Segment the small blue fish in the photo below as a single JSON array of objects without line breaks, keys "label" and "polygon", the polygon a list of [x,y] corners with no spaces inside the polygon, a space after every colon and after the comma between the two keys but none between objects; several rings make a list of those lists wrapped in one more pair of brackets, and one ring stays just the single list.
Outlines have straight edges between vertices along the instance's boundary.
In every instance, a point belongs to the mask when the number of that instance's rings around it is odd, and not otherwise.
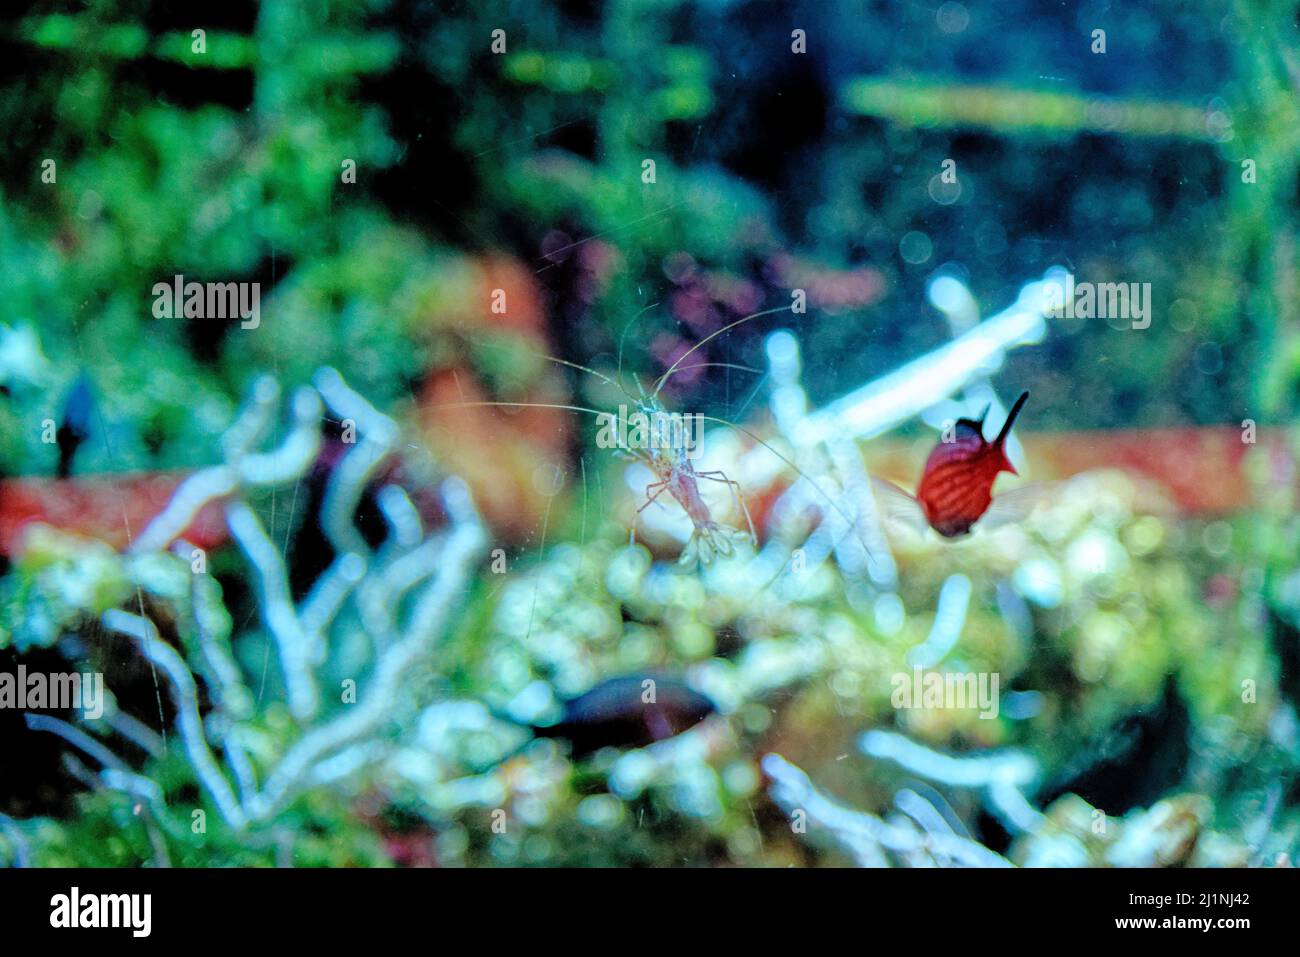
[{"label": "small blue fish", "polygon": [[94,409],[94,400],[89,379],[83,372],[77,377],[64,403],[62,419],[55,436],[59,455],[56,474],[61,480],[70,476],[73,459],[78,449],[91,434],[91,420]]}]

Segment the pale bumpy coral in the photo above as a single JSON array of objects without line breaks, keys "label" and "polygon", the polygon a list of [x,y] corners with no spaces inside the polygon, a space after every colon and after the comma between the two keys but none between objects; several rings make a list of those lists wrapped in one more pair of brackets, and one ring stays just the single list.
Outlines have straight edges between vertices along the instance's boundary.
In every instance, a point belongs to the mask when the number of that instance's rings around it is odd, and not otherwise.
[{"label": "pale bumpy coral", "polygon": [[[412,703],[418,668],[444,635],[484,551],[487,538],[464,484],[453,478],[443,480],[440,491],[447,527],[426,530],[402,488],[389,484],[378,494],[391,528],[383,547],[372,553],[353,526],[351,515],[380,462],[397,448],[398,427],[349,388],[337,373],[327,368],[292,398],[293,425],[277,448],[257,451],[275,425],[279,390],[269,378],[255,383],[252,398],[223,440],[224,461],[193,474],[123,556],[78,538],[43,529],[32,541],[22,566],[46,593],[50,622],[75,623],[78,614],[97,615],[105,631],[128,636],[156,674],[160,693],[171,701],[177,738],[164,740],[112,706],[101,722],[86,721],[88,732],[53,718],[29,716],[30,727],[59,734],[97,766],[93,772],[73,760],[90,785],[128,793],[146,804],[156,822],[172,835],[188,831],[190,810],[166,805],[158,784],[131,769],[112,752],[115,735],[141,745],[158,760],[179,747],[184,763],[228,828],[237,834],[275,821],[292,802],[312,788],[359,774],[392,750],[392,726]],[[357,438],[333,470],[324,498],[322,522],[337,555],[300,603],[293,602],[282,553],[252,503],[255,491],[303,478],[318,454],[323,410],[354,426]],[[202,553],[180,537],[203,508],[218,506],[257,586],[263,628],[280,670],[288,714],[277,717],[277,705],[264,709],[236,659],[231,620]],[[369,646],[366,663],[331,690],[347,635],[362,636]],[[163,640],[144,606],[160,600],[175,609],[182,648]],[[212,707],[200,712],[200,682]]]}]

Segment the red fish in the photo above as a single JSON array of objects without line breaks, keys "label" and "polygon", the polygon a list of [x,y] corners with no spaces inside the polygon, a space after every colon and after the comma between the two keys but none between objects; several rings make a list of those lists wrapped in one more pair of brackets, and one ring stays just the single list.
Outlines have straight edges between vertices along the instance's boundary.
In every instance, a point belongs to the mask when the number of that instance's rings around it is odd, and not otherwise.
[{"label": "red fish", "polygon": [[[954,538],[969,534],[973,525],[986,515],[993,503],[992,488],[998,474],[1005,471],[1018,474],[1005,455],[1005,441],[1015,420],[1030,394],[1026,391],[1021,394],[1011,409],[1000,432],[991,443],[983,438],[983,425],[988,409],[979,420],[958,419],[951,440],[941,440],[929,456],[915,498],[885,480],[873,479],[882,509],[891,517],[915,525],[923,521],[944,537]],[[1026,499],[1019,489],[997,500],[1006,505],[1000,511],[998,524],[1022,516]]]}]

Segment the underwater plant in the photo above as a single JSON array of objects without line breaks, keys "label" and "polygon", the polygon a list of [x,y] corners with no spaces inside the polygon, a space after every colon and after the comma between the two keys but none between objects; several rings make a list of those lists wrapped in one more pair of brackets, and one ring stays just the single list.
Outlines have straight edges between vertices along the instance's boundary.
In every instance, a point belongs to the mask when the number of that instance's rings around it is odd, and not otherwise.
[{"label": "underwater plant", "polygon": [[[141,806],[158,863],[168,860],[162,833],[185,847],[206,839],[211,810],[226,842],[259,847],[258,831],[279,822],[304,793],[375,764],[390,749],[392,728],[411,701],[421,662],[446,632],[485,546],[486,535],[463,482],[447,477],[436,485],[442,520],[432,528],[399,484],[384,477],[398,444],[399,428],[351,389],[333,369],[325,369],[291,397],[292,423],[278,446],[260,449],[275,428],[280,389],[270,377],[256,380],[249,402],[222,438],[223,462],[192,474],[126,552],[118,554],[80,537],[35,525],[9,585],[10,612],[1,644],[23,650],[50,645],[78,658],[108,663],[93,650],[101,637],[125,636],[153,676],[160,729],[124,711],[113,696],[115,671],[108,672],[109,699],[102,718],[71,723],[44,715],[27,715],[30,729],[59,735],[79,756],[64,756],[76,776],[93,789],[123,794]],[[342,450],[328,472],[319,518],[335,557],[296,602],[281,548],[271,539],[255,505],[258,494],[307,476],[320,457],[322,412],[343,426]],[[256,691],[232,641],[233,624],[203,550],[185,541],[185,531],[205,508],[218,508],[256,584],[265,654],[278,662],[282,697],[266,698],[266,669]],[[388,527],[383,543],[372,551],[352,522],[357,503],[377,479],[376,498]],[[143,771],[117,756],[122,746],[146,754]]]}]

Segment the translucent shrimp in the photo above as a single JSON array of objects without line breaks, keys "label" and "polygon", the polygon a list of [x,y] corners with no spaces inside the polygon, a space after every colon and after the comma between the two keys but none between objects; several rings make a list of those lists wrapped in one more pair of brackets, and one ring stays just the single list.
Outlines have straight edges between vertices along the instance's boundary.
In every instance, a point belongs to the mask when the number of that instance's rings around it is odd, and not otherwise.
[{"label": "translucent shrimp", "polygon": [[[699,491],[698,479],[706,479],[727,485],[738,511],[744,515],[751,544],[757,548],[757,536],[751,516],[738,483],[719,470],[697,472],[685,450],[678,448],[656,449],[641,457],[658,479],[646,487],[647,500],[638,509],[631,528],[630,541],[635,542],[637,518],[665,490],[680,504],[693,523],[693,531],[681,558],[682,564],[697,560],[707,564],[716,553],[728,557],[732,551],[731,538],[744,537],[744,533],[714,521]],[[710,365],[731,366],[725,363],[706,363],[683,367],[683,362],[711,340],[737,326],[764,315],[785,311],[785,306],[752,314],[727,325],[701,340],[684,353],[659,377],[651,394],[642,398],[642,412],[650,416],[652,421],[666,413],[657,396],[671,376],[678,371]]]},{"label": "translucent shrimp", "polygon": [[[679,443],[633,443],[620,441],[613,447],[645,465],[655,478],[645,487],[645,501],[635,510],[628,538],[634,545],[641,514],[666,493],[678,503],[692,523],[692,532],[679,560],[684,564],[710,562],[714,556],[731,556],[735,542],[748,538],[755,548],[759,540],[739,483],[720,470],[697,471],[688,448]],[[655,381],[653,390],[648,393],[638,384],[639,397],[633,396],[619,381],[584,365],[548,355],[548,360],[594,376],[627,396],[647,422],[657,422],[676,415],[668,412],[658,397],[664,386],[675,373],[701,367],[727,367],[756,373],[761,371],[729,363],[701,363],[682,365],[690,356],[713,339],[746,322],[765,315],[788,311],[787,305],[745,316],[713,332],[687,350]],[[716,521],[700,490],[700,480],[727,485],[737,512],[744,516],[747,532]],[[827,494],[787,457],[752,432],[728,420],[697,414],[699,420],[728,426],[769,451],[810,484],[853,529],[857,526]],[[513,407],[527,406],[567,410],[589,414],[608,421],[611,413],[577,405],[488,401],[462,404]],[[621,367],[622,341],[619,350]]]},{"label": "translucent shrimp", "polygon": [[[692,460],[690,443],[680,441],[680,431],[677,440],[633,442],[619,441],[615,448],[645,465],[656,479],[645,487],[646,500],[634,512],[628,543],[634,544],[641,514],[667,492],[681,507],[692,522],[693,530],[680,558],[681,563],[709,563],[715,555],[730,556],[733,551],[733,541],[747,539],[757,548],[758,540],[753,521],[739,484],[720,470],[697,471]],[[593,369],[555,357],[548,357],[553,361],[591,374],[617,388],[634,401],[643,421],[652,424],[650,435],[658,439],[671,430],[658,428],[653,425],[676,421],[654,394],[648,395],[642,390],[639,398],[635,398],[618,382]],[[727,485],[737,511],[745,517],[748,533],[714,520],[710,509],[700,492],[700,479]],[[743,369],[747,367],[721,363],[703,363],[689,368],[724,365]],[[607,418],[611,413],[596,413]]]}]

